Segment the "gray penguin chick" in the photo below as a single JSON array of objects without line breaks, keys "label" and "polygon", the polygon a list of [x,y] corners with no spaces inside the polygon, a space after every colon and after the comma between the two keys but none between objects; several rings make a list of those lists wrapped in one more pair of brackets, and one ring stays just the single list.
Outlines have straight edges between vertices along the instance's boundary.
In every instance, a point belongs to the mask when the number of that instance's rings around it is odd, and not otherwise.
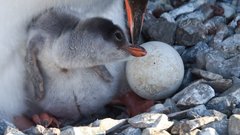
[{"label": "gray penguin chick", "polygon": [[[101,108],[112,100],[112,99],[119,91],[122,85],[126,84],[125,79],[125,60],[129,59],[130,54],[137,56],[143,56],[145,52],[144,48],[130,46],[123,31],[117,26],[113,24],[110,20],[96,17],[92,18],[81,18],[78,12],[68,9],[50,9],[40,15],[32,21],[28,28],[29,37],[27,46],[26,65],[30,82],[26,83],[29,90],[29,100],[41,109],[42,112],[47,112],[55,116],[60,119],[75,120],[83,116],[96,113]],[[34,97],[36,97],[40,100],[35,101]]]}]

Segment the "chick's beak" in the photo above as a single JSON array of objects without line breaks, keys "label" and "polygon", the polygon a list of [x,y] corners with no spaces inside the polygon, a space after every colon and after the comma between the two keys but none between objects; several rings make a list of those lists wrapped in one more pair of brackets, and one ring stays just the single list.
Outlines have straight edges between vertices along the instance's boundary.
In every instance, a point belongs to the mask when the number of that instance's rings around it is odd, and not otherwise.
[{"label": "chick's beak", "polygon": [[148,0],[125,0],[125,8],[127,16],[128,26],[129,28],[131,41],[133,45],[137,45],[142,28],[143,21],[144,17],[144,15],[146,8]]},{"label": "chick's beak", "polygon": [[125,50],[133,56],[137,57],[141,57],[146,55],[147,53],[145,49],[143,47],[135,45],[131,45],[133,46],[124,46],[123,49]]}]

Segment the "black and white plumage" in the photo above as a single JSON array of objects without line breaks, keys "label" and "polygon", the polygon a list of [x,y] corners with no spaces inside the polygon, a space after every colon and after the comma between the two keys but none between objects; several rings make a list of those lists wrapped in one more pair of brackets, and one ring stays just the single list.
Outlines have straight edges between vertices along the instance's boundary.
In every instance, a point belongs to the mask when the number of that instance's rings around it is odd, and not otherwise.
[{"label": "black and white plumage", "polygon": [[52,7],[67,7],[74,8],[86,13],[85,16],[91,17],[98,16],[107,18],[111,20],[123,29],[126,30],[126,26],[123,20],[125,20],[123,5],[123,0],[100,0],[70,0],[66,1],[52,0],[51,1],[47,0],[23,0],[19,1],[15,0],[9,0],[1,3],[0,8],[0,25],[1,30],[0,33],[0,51],[1,49],[0,58],[0,109],[0,118],[3,118],[7,120],[12,121],[14,116],[23,114],[27,109],[25,102],[26,98],[25,88],[24,87],[26,72],[24,65],[24,60],[26,47],[26,43],[27,37],[26,28],[29,23],[33,17],[48,9]]},{"label": "black and white plumage", "polygon": [[[42,100],[38,101],[36,106],[40,106],[42,108],[42,112],[47,112],[59,118],[70,119],[76,119],[84,115],[88,115],[98,111],[101,107],[110,102],[113,97],[120,89],[120,84],[125,75],[125,64],[123,61],[127,59],[130,55],[126,49],[129,44],[122,29],[107,19],[97,17],[85,18],[77,17],[83,14],[68,8],[52,9],[45,12],[36,18],[29,27],[29,35],[27,57],[26,57],[29,74],[35,87],[31,87],[30,90],[34,90],[34,88],[38,88],[39,84],[37,80],[39,80],[39,75],[43,82],[43,88],[45,91],[45,95]],[[35,96],[33,93],[30,98]],[[110,80],[103,78],[111,78]]]}]

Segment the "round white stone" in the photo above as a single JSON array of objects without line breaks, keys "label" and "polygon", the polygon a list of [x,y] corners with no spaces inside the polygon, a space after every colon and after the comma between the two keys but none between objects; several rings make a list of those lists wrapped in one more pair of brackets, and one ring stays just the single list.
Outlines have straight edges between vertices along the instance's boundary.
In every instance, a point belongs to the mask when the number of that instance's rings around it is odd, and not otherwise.
[{"label": "round white stone", "polygon": [[184,67],[183,62],[180,56],[176,50],[169,45],[165,43],[155,41],[149,42],[140,45],[145,48],[147,52],[147,55],[143,57],[135,58],[127,62],[126,70],[127,78],[129,84],[133,91],[140,96],[147,99],[151,99],[155,100],[162,99],[166,98],[175,93],[181,84],[184,74]]}]

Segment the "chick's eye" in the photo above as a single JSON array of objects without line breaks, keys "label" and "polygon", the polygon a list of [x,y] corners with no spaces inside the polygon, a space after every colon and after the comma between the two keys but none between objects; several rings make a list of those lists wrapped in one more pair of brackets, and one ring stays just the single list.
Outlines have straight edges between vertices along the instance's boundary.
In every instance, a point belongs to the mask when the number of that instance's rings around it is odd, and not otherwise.
[{"label": "chick's eye", "polygon": [[121,32],[120,31],[116,31],[114,34],[115,39],[118,41],[122,41],[123,40],[123,36]]}]

